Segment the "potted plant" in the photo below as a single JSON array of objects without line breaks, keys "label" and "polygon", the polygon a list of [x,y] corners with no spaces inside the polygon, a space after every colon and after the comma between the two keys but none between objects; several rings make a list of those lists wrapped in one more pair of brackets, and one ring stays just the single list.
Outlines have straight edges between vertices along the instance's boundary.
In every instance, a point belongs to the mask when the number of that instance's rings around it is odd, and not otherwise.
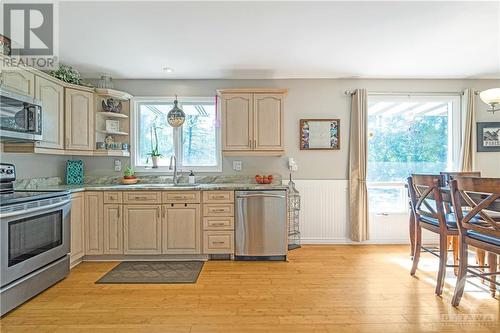
[{"label": "potted plant", "polygon": [[80,73],[76,70],[69,66],[61,65],[60,65],[58,69],[50,71],[49,74],[54,77],[65,82],[77,85],[88,86],[86,87],[91,87],[91,85],[84,82],[82,80]]},{"label": "potted plant", "polygon": [[[158,158],[162,157],[162,154],[160,154],[158,144],[158,138],[157,131],[158,127],[154,124],[151,128],[151,152],[147,155],[150,156],[151,157],[152,163],[153,164],[152,168],[158,168]],[[148,158],[146,162],[147,164],[149,160],[149,157]]]},{"label": "potted plant", "polygon": [[134,184],[138,182],[136,175],[135,177],[135,172],[131,167],[127,167],[124,171],[124,176],[122,180],[122,183],[125,184]]}]

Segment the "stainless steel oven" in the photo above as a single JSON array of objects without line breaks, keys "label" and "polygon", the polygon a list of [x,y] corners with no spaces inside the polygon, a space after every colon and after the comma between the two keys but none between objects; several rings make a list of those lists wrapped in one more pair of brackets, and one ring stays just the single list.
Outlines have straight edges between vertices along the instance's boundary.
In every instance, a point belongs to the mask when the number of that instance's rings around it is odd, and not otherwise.
[{"label": "stainless steel oven", "polygon": [[42,140],[42,104],[37,100],[28,96],[20,95],[9,91],[0,86],[0,139],[3,141],[37,141]]}]

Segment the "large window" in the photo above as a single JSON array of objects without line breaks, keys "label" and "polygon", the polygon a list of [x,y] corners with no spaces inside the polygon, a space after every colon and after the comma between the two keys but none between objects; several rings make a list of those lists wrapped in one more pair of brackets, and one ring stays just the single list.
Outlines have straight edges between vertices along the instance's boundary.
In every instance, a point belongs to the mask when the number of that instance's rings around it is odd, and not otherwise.
[{"label": "large window", "polygon": [[378,213],[395,212],[408,212],[408,201],[407,192],[404,186],[407,177],[413,173],[426,173],[437,174],[441,171],[451,170],[455,169],[459,151],[460,129],[460,121],[459,96],[369,96],[368,123],[368,172],[367,176],[369,195],[370,211]]},{"label": "large window", "polygon": [[[133,165],[139,171],[152,171],[167,172],[171,156],[176,156],[178,169],[185,171],[192,170],[196,171],[217,172],[222,171],[221,163],[220,132],[217,122],[216,108],[214,98],[179,98],[179,105],[187,115],[183,127],[173,128],[167,123],[167,114],[173,107],[173,98],[156,99],[141,99],[134,100],[134,134],[132,150]],[[151,169],[152,162],[149,155],[156,143],[155,134],[155,128],[160,156],[157,169]]]}]

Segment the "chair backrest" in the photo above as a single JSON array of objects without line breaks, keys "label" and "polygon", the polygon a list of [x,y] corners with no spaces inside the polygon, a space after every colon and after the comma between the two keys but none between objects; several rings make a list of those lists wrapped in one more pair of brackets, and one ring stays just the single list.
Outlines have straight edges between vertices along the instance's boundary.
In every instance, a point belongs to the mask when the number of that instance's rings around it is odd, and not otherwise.
[{"label": "chair backrest", "polygon": [[442,175],[434,175],[412,174],[412,176],[408,178],[408,188],[410,196],[412,209],[416,218],[420,220],[421,216],[429,217],[438,220],[441,228],[446,228],[445,211],[441,189],[444,185],[444,179]]},{"label": "chair backrest", "polygon": [[[495,237],[500,238],[500,178],[458,177],[450,182],[452,200],[456,217],[461,233],[467,230],[473,230],[480,233]],[[471,209],[465,214],[460,207],[465,202]]]},{"label": "chair backrest", "polygon": [[440,172],[440,173],[444,178],[445,182],[448,184],[451,180],[456,178],[459,177],[474,177],[478,178],[481,177],[481,172],[476,171],[473,171],[469,172]]}]

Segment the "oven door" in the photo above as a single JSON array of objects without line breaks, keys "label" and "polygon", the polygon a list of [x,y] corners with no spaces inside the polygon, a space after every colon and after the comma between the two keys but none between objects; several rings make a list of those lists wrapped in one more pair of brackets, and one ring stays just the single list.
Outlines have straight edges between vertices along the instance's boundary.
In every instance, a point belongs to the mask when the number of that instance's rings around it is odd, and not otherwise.
[{"label": "oven door", "polygon": [[48,206],[29,209],[13,213],[4,214],[0,222],[0,237],[1,265],[0,278],[2,287],[64,256],[70,252],[70,213],[71,203],[69,199]]}]

